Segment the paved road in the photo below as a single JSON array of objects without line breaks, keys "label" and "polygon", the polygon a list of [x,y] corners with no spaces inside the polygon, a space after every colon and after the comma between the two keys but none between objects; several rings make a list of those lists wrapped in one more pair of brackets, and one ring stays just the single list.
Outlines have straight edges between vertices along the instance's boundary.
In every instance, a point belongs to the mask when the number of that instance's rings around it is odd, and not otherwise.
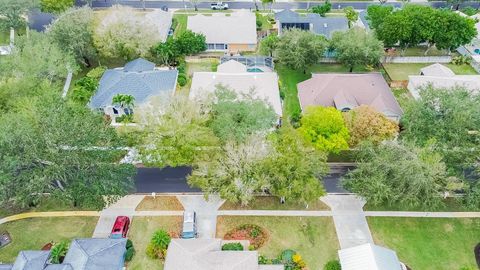
[{"label": "paved road", "polygon": [[[171,9],[178,9],[186,7],[189,8],[194,8],[188,0],[186,1],[146,1],[145,4],[146,8],[158,8],[167,7]],[[324,3],[322,2],[297,2],[291,1],[293,2],[277,2],[273,4],[273,9],[307,9],[310,7]],[[109,7],[116,3],[124,5],[127,5],[138,8],[142,8],[142,3],[138,0],[125,1],[119,0],[97,0],[92,2],[92,6],[96,8]],[[333,8],[342,8],[350,5],[356,9],[366,9],[368,5],[379,4],[374,2],[362,1],[356,2],[352,1],[344,2],[333,1],[332,4]],[[253,1],[228,1],[230,9],[254,9],[255,5]],[[446,2],[442,1],[418,3],[417,4],[429,5],[438,8],[449,6]],[[480,4],[480,2],[466,2],[461,4],[461,7],[470,6],[477,8]],[[210,1],[208,2],[202,2],[198,3],[198,8],[210,8],[210,4],[216,1]],[[384,5],[391,5],[397,7],[403,5],[399,2],[391,2]],[[77,4],[85,3],[85,1],[77,0]],[[260,3],[258,8],[262,8]]]},{"label": "paved road", "polygon": [[135,178],[136,193],[150,193],[154,192],[159,193],[185,193],[200,192],[200,189],[191,188],[187,183],[186,178],[191,172],[191,168],[187,167],[179,167],[175,168],[167,167],[162,169],[156,168],[137,168],[137,174]]},{"label": "paved road", "polygon": [[[191,172],[191,168],[187,167],[180,167],[174,168],[168,167],[163,169],[155,168],[138,168],[135,179],[136,193],[147,193],[149,194],[153,192],[160,193],[192,193],[201,192],[201,189],[191,188],[187,183],[186,178]],[[323,183],[327,192],[330,193],[350,193],[341,187],[340,180],[341,178],[348,170],[354,167],[350,165],[335,165],[331,167],[331,173],[323,178]]]}]

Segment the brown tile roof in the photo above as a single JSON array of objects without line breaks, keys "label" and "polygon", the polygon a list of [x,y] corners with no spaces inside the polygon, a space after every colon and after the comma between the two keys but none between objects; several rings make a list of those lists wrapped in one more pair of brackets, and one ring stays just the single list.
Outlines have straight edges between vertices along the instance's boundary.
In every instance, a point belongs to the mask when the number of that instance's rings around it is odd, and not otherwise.
[{"label": "brown tile roof", "polygon": [[325,74],[313,74],[311,79],[302,82],[297,85],[299,99],[302,110],[308,106],[316,106],[335,107],[340,110],[347,109],[352,109],[361,105],[370,105],[378,111],[384,113],[387,117],[398,118],[403,114],[402,110],[392,93],[388,85],[380,73],[354,74],[342,74],[329,73]]}]

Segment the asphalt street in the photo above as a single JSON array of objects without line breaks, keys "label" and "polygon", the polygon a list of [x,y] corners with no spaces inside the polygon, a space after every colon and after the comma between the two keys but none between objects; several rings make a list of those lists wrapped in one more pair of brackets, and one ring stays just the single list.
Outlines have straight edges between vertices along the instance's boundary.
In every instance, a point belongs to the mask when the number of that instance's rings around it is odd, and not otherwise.
[{"label": "asphalt street", "polygon": [[[138,168],[135,179],[136,193],[147,193],[149,194],[153,192],[158,193],[194,193],[201,192],[201,190],[195,188],[191,188],[188,184],[186,178],[191,172],[191,167],[178,167],[174,168],[170,167],[165,168]],[[335,165],[331,166],[330,174],[323,178],[323,183],[327,192],[330,193],[349,193],[341,185],[340,180],[343,175],[353,168],[353,166],[347,165]]]},{"label": "asphalt street", "polygon": [[[145,3],[145,8],[160,8],[167,7],[170,9],[193,8],[192,4],[188,0],[182,1],[147,1]],[[291,2],[275,2],[272,7],[274,9],[307,9],[316,5],[324,4],[323,2],[315,1],[310,2],[306,1],[302,2],[293,1]],[[137,8],[143,8],[143,3],[139,0],[124,1],[120,0],[94,0],[92,3],[92,7],[99,8],[109,7],[115,4],[128,5]],[[338,9],[348,6],[352,6],[356,9],[366,9],[368,5],[380,4],[378,2],[360,1],[357,2],[353,1],[331,1],[333,8]],[[253,1],[223,1],[228,3],[230,9],[254,9],[255,5]],[[416,4],[429,5],[436,8],[449,7],[451,6],[444,1],[434,1],[430,2],[416,2]],[[197,8],[206,9],[210,8],[210,4],[217,1],[204,1],[206,2],[199,1]],[[480,2],[465,2],[460,5],[460,8],[470,6],[477,8],[480,4]],[[401,2],[390,2],[384,4],[399,7],[403,4]],[[78,5],[84,4],[87,1],[77,0]],[[257,0],[259,8],[262,8],[260,1]]]}]

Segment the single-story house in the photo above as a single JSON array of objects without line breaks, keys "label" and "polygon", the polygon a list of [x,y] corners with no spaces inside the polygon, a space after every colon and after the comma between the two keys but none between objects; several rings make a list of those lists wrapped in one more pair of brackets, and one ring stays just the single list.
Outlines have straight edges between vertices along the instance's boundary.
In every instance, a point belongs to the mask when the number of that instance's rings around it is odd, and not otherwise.
[{"label": "single-story house", "polygon": [[171,29],[173,16],[172,12],[165,11],[160,9],[155,9],[154,11],[150,12],[145,15],[145,18],[154,25],[155,25],[158,31],[158,34],[161,41],[164,42],[166,41],[169,35]]},{"label": "single-story house", "polygon": [[203,270],[212,270],[216,269],[220,270],[284,270],[284,265],[258,265],[258,251],[222,251],[221,249],[223,242],[221,239],[172,239],[168,247],[164,268],[166,270],[184,270],[188,269]]},{"label": "single-story house", "polygon": [[372,244],[368,243],[361,245],[344,249],[338,251],[339,258],[342,270],[405,270],[407,269],[404,264],[400,262],[395,252],[395,251]]},{"label": "single-story house", "polygon": [[402,115],[403,112],[381,73],[350,74],[324,73],[326,74],[313,74],[311,79],[302,82],[297,85],[299,99],[302,110],[309,106],[315,106],[334,107],[341,111],[345,112],[361,105],[369,105],[389,118],[398,121]]},{"label": "single-story house", "polygon": [[52,264],[49,262],[50,256],[50,251],[20,251],[13,265],[0,264],[0,270],[103,270],[107,269],[112,270],[121,270],[124,266],[124,258],[126,251],[126,239],[94,238],[86,239],[74,239],[71,243],[67,253],[62,264]]},{"label": "single-story house", "polygon": [[278,76],[274,71],[265,72],[254,70],[249,70],[246,65],[243,64],[234,60],[230,60],[217,66],[217,72],[194,72],[190,92],[190,98],[195,99],[195,98],[205,96],[205,94],[213,93],[218,85],[222,85],[230,88],[234,91],[240,94],[249,94],[253,89],[255,97],[265,100],[274,110],[280,118],[282,114],[282,108],[278,83]]},{"label": "single-story house", "polygon": [[173,95],[176,87],[178,71],[173,69],[164,69],[156,68],[155,64],[144,59],[139,58],[126,64],[125,66],[120,68],[110,69],[105,72],[100,80],[98,88],[95,94],[92,98],[89,103],[90,108],[100,110],[114,118],[122,115],[132,113],[126,109],[112,103],[113,97],[119,94],[130,95],[134,97],[135,106],[145,104],[151,97],[164,94]]},{"label": "single-story house", "polygon": [[421,69],[420,75],[413,75],[409,76],[409,82],[407,87],[413,97],[417,100],[420,96],[419,93],[420,89],[429,85],[435,88],[447,88],[464,87],[469,90],[473,91],[478,92],[480,91],[480,75],[456,75],[452,70],[445,66],[437,63],[432,65],[425,67]]},{"label": "single-story house", "polygon": [[313,32],[319,35],[323,35],[327,38],[331,37],[333,32],[338,31],[343,31],[348,30],[348,21],[345,17],[341,16],[335,17],[323,17],[315,13],[299,14],[293,11],[288,9],[275,13],[275,19],[277,23],[278,33],[280,36],[285,29],[295,28]]},{"label": "single-story house", "polygon": [[246,11],[240,11],[227,14],[221,13],[215,13],[211,16],[207,16],[199,14],[194,16],[189,16],[187,20],[187,28],[193,32],[205,35],[207,46],[207,51],[221,51],[235,53],[246,51],[255,51],[257,46],[256,17],[254,13]]}]

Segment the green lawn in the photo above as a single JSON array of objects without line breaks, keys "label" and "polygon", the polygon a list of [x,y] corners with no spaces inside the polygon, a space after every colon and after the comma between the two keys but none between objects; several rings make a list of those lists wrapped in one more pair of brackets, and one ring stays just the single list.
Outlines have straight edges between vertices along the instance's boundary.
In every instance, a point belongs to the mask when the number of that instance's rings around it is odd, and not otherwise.
[{"label": "green lawn", "polygon": [[[345,66],[338,64],[316,64],[309,68],[304,72],[301,70],[294,70],[285,66],[278,64],[280,65],[276,65],[276,70],[280,78],[281,84],[281,90],[284,95],[284,116],[286,120],[291,116],[300,111],[300,106],[298,98],[297,85],[298,83],[311,78],[311,73],[349,73],[349,68]],[[352,72],[366,72],[370,71],[363,67],[356,67]]]},{"label": "green lawn", "polygon": [[475,267],[474,248],[480,241],[480,219],[459,219],[421,218],[401,218],[369,217],[368,220],[370,229],[377,244],[393,249],[397,252],[399,259],[413,269],[430,270],[456,270],[464,266]]},{"label": "green lawn", "polygon": [[[408,75],[420,75],[420,69],[427,66],[431,65],[431,63],[412,63],[406,64],[391,63],[387,64],[383,64],[384,68],[389,75],[392,80],[408,80]],[[445,64],[448,68],[452,69],[453,72],[458,75],[472,75],[477,73],[471,66],[466,64],[464,65]]]},{"label": "green lawn", "polygon": [[164,216],[160,217],[135,217],[132,222],[128,236],[133,242],[136,252],[132,261],[128,263],[128,270],[141,270],[146,269],[159,270],[163,269],[163,262],[159,260],[154,260],[147,257],[145,251],[148,244],[153,234],[157,230],[162,229],[170,233],[171,232],[178,234],[181,231],[182,217],[178,216]]},{"label": "green lawn", "polygon": [[263,31],[267,31],[271,29],[272,29],[272,25],[268,19],[268,18],[273,16],[266,14],[264,15],[258,12],[256,12],[256,16],[257,20],[261,21],[262,23],[261,30]]},{"label": "green lawn", "polygon": [[241,204],[237,204],[226,201],[221,207],[220,210],[330,210],[329,207],[319,200],[313,203],[311,203],[307,209],[304,204],[294,201],[287,201],[283,204],[280,203],[279,198],[271,196],[258,196],[246,206],[241,206]]},{"label": "green lawn", "polygon": [[328,261],[337,258],[337,252],[339,246],[334,226],[333,221],[330,217],[265,217],[226,216],[217,218],[217,237],[222,238],[230,230],[241,224],[256,224],[268,230],[269,234],[269,239],[265,245],[259,249],[259,254],[264,255],[270,258],[276,258],[284,249],[292,249],[298,252],[306,262],[309,269],[323,269],[324,264]]},{"label": "green lawn", "polygon": [[64,240],[70,240],[74,238],[91,238],[98,219],[97,217],[55,217],[53,218],[35,218],[15,221],[0,225],[0,232],[8,231],[12,238],[13,242],[0,250],[0,262],[8,263],[12,263],[15,259],[19,251],[24,250],[40,250],[46,244],[52,241],[57,242]]},{"label": "green lawn", "polygon": [[[369,211],[426,211],[420,207],[414,207],[396,204],[392,205],[384,204],[386,205],[369,205],[368,203],[364,206],[364,210]],[[444,212],[456,212],[471,211],[466,209],[462,203],[454,198],[449,198],[444,201],[444,205],[437,209],[429,209],[429,211]]]},{"label": "green lawn", "polygon": [[183,211],[184,209],[182,205],[178,199],[174,196],[157,196],[154,198],[150,196],[148,196],[143,199],[141,203],[137,206],[136,211],[148,211],[153,210],[157,211],[166,210],[172,210]]},{"label": "green lawn", "polygon": [[176,22],[177,25],[176,26],[174,30],[174,37],[176,37],[180,35],[187,30],[187,21],[188,15],[182,14],[175,14],[173,17],[173,18]]},{"label": "green lawn", "polygon": [[[404,53],[403,56],[425,56],[425,52],[427,48],[428,47],[422,46],[419,46],[415,47],[407,48]],[[427,55],[428,56],[444,56],[448,55],[448,52],[444,50],[439,50],[434,47],[432,47],[429,51]],[[401,53],[402,49],[397,47],[394,53],[390,52],[391,57],[392,56],[402,56]]]}]

